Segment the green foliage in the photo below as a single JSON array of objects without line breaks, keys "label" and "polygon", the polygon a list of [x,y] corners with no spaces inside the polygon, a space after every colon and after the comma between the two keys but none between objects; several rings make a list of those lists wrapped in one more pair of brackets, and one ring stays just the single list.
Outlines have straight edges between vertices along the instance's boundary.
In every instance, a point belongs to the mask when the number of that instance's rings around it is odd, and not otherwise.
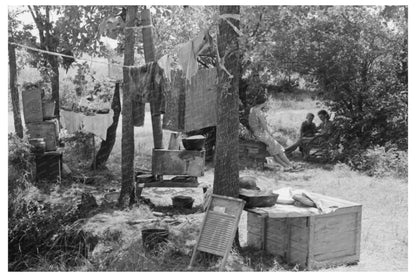
[{"label": "green foliage", "polygon": [[26,138],[21,139],[14,133],[9,133],[8,138],[8,181],[9,193],[13,193],[17,190],[29,186],[34,177],[34,157],[31,151],[32,147]]},{"label": "green foliage", "polygon": [[362,153],[358,153],[349,160],[349,165],[358,170],[365,171],[368,175],[372,176],[381,177],[392,176],[402,178],[407,178],[408,174],[408,153],[405,151],[398,150],[398,148],[390,146],[388,147],[380,146],[376,146],[369,149]]},{"label": "green foliage", "polygon": [[58,204],[53,204],[46,202],[40,202],[30,196],[30,190],[25,190],[13,197],[9,197],[9,218],[8,222],[9,228],[8,234],[9,258],[9,270],[14,271],[26,270],[37,264],[40,257],[54,262],[58,261],[68,265],[74,266],[81,257],[86,257],[91,250],[89,246],[94,245],[94,240],[80,229],[80,222],[75,222],[78,218],[78,213],[77,206],[70,202],[66,205]]}]

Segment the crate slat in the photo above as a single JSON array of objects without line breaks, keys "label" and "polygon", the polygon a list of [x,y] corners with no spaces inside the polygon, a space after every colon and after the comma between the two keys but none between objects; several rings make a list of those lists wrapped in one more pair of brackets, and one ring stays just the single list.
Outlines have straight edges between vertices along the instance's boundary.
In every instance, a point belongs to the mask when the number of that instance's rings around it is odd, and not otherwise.
[{"label": "crate slat", "polygon": [[[362,206],[352,202],[315,194],[329,203],[332,203],[338,207],[336,211],[328,214],[291,218],[269,218],[266,211],[248,211],[247,222],[247,236],[248,244],[257,248],[261,247],[263,236],[266,252],[283,257],[290,264],[297,264],[308,269],[358,262],[360,254],[361,220],[361,214]],[[263,234],[262,227],[262,217],[266,217],[266,234]]]}]

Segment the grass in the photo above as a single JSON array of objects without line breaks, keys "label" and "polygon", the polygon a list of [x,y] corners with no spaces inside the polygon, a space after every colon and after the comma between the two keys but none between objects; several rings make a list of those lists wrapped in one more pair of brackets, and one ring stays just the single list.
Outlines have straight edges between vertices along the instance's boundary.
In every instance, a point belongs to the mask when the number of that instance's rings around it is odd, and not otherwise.
[{"label": "grass", "polygon": [[[257,176],[257,185],[263,189],[277,189],[288,186],[297,189],[302,189],[352,201],[363,205],[362,219],[360,263],[354,266],[340,266],[320,271],[408,271],[408,188],[407,179],[402,179],[390,177],[382,178],[371,177],[355,171],[344,165],[322,165],[307,163],[303,172],[287,173],[271,171],[241,170],[240,176],[245,175]],[[174,218],[178,219],[179,225],[167,224],[171,235],[169,243],[156,257],[146,254],[142,246],[140,230],[154,225],[150,224],[127,224],[131,220],[156,218],[151,208],[142,205],[125,211],[119,211],[110,207],[89,219],[84,228],[96,233],[101,239],[89,260],[81,261],[77,267],[65,268],[45,261],[32,270],[126,271],[176,271],[185,270],[190,260],[191,250],[195,242],[203,213],[198,213],[185,215],[173,214]],[[304,97],[300,102],[286,95],[280,95],[278,99],[271,100],[267,120],[283,144],[287,145],[295,140],[301,123],[309,111],[315,114],[321,108],[312,98]],[[243,213],[239,226],[240,240],[244,250],[240,253],[232,252],[225,270],[234,271],[298,271],[297,267],[289,267],[280,263],[275,257],[247,248],[246,212]],[[150,169],[151,153],[153,145],[150,114],[147,112],[144,126],[135,128],[135,167]],[[142,195],[147,198],[160,210],[168,209],[171,202],[170,198],[175,195],[189,195],[195,198],[195,206],[202,205],[203,197],[200,189],[146,188]],[[121,145],[121,134],[122,122],[120,117],[116,143],[108,162],[109,171],[115,176],[110,185],[115,186],[120,185]],[[208,167],[204,175],[198,181],[210,184],[213,182],[213,169]],[[105,178],[94,188],[96,197],[101,200],[103,188],[107,186]],[[208,271],[215,269],[215,265],[193,269]],[[166,146],[169,139],[169,132],[164,132],[164,141]],[[9,112],[9,131],[12,118]],[[24,71],[19,78],[26,79]],[[315,123],[319,124],[319,119],[315,118]],[[76,185],[81,189],[86,186]]]}]

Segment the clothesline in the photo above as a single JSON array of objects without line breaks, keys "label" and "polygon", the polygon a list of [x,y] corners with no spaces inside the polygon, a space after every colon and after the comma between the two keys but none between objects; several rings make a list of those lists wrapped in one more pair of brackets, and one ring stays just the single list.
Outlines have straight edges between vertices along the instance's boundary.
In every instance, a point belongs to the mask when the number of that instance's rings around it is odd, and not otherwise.
[{"label": "clothesline", "polygon": [[[25,48],[30,49],[30,50],[51,55],[69,58],[80,61],[92,62],[97,63],[108,65],[108,63],[92,59],[88,59],[76,58],[73,56],[63,54],[55,52],[44,50],[17,43],[9,42],[9,44]],[[111,62],[117,66],[124,68],[137,68],[141,66],[129,66],[121,65],[117,63]]]},{"label": "clothesline", "polygon": [[[9,42],[9,44],[25,48],[34,51],[46,54],[63,57],[65,58],[69,58],[80,61],[84,61],[92,63],[92,62],[102,64],[108,65],[108,62],[104,62],[92,59],[88,59],[76,58],[73,56],[67,55],[60,53],[40,49],[17,43]],[[225,20],[233,29],[240,37],[245,35],[233,24],[227,19],[231,18],[239,21],[241,16],[233,14],[222,14],[218,18]],[[123,68],[139,68],[142,66],[133,65],[129,66],[123,65],[116,63],[111,60],[111,64],[113,64],[118,67]],[[143,26],[124,27],[130,29],[155,28],[154,25],[147,25]],[[232,76],[226,69],[222,63],[220,63],[220,67],[232,78]],[[188,75],[187,73],[187,79],[190,79]],[[217,54],[219,58],[219,54],[217,53]],[[182,69],[186,71],[185,68]],[[191,42],[193,43],[193,39]],[[193,44],[192,47],[193,49]]]}]

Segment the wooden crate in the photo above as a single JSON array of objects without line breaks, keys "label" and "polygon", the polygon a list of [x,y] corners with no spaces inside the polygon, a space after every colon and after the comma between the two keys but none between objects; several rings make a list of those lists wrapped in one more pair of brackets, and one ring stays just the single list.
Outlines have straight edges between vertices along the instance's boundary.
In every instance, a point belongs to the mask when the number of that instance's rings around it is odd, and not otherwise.
[{"label": "wooden crate", "polygon": [[345,264],[355,263],[359,261],[360,253],[361,219],[361,215],[362,205],[329,197],[323,196],[321,197],[337,203],[338,208],[335,212],[319,215],[314,215],[303,217],[270,217],[270,212],[263,212],[259,209],[248,210],[247,224],[248,236],[248,245],[264,250],[269,253],[280,257],[286,262],[290,264],[298,264],[301,268],[312,269]]},{"label": "wooden crate", "polygon": [[22,98],[24,117],[25,123],[43,122],[42,98],[41,97],[42,91],[40,88],[32,87],[31,88],[25,89],[22,92]]},{"label": "wooden crate", "polygon": [[53,151],[49,152],[45,152],[44,154],[36,156],[36,179],[39,180],[44,180],[44,179],[52,181],[60,181],[61,177],[62,167],[62,153],[57,151]]},{"label": "wooden crate", "polygon": [[205,150],[198,151],[184,150],[175,150],[157,149],[153,149],[152,158],[152,175],[186,175],[190,176],[199,177],[204,175],[205,159]]},{"label": "wooden crate", "polygon": [[240,169],[249,168],[256,168],[263,169],[264,167],[265,159],[268,154],[265,144],[261,142],[257,141],[251,141],[239,139],[239,163]]},{"label": "wooden crate", "polygon": [[44,138],[46,146],[46,151],[54,151],[57,149],[57,145],[59,133],[58,121],[55,119],[36,123],[29,123],[26,125],[28,130],[28,134],[29,134],[31,138]]}]

